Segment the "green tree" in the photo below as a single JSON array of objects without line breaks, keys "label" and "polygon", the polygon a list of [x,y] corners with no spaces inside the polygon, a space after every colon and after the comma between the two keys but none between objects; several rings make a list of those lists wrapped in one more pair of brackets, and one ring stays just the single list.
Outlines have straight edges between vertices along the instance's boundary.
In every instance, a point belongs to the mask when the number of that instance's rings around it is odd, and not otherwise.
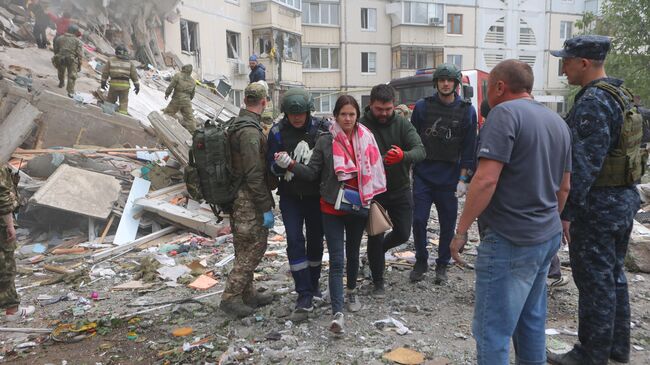
[{"label": "green tree", "polygon": [[590,13],[585,14],[582,20],[576,23],[576,27],[584,34],[600,34],[612,37],[612,50],[606,60],[607,75],[625,80],[625,85],[631,89],[635,95],[641,99],[641,103],[647,106],[650,104],[650,0],[606,0],[601,7],[601,16],[597,17]]}]

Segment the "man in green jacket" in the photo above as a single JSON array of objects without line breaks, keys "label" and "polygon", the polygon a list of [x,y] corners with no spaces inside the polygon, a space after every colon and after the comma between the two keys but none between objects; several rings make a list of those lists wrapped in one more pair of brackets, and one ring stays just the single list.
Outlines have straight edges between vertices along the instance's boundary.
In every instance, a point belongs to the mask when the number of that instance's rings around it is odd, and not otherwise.
[{"label": "man in green jacket", "polygon": [[109,76],[110,78],[110,85],[108,92],[107,101],[111,103],[116,103],[119,99],[119,112],[123,114],[128,114],[128,98],[130,86],[130,80],[133,81],[135,94],[139,93],[140,88],[138,75],[136,71],[135,66],[129,59],[128,51],[124,45],[118,45],[115,52],[116,56],[109,59],[102,71],[101,89],[106,89]]},{"label": "man in green jacket", "polygon": [[271,193],[273,186],[271,177],[266,164],[266,139],[262,132],[261,121],[261,114],[266,106],[266,89],[256,82],[245,87],[245,109],[241,109],[239,115],[228,128],[231,155],[232,173],[237,188],[230,218],[235,252],[235,258],[233,268],[229,274],[219,307],[228,314],[237,317],[244,317],[253,313],[256,307],[268,304],[273,300],[272,295],[257,292],[253,285],[253,273],[263,257],[267,247],[268,230],[273,227],[274,219],[273,210],[274,203]]},{"label": "man in green jacket", "polygon": [[411,189],[410,172],[411,165],[425,159],[425,149],[417,132],[413,125],[401,115],[397,114],[394,107],[395,91],[390,85],[381,84],[372,88],[370,96],[370,103],[365,109],[360,122],[372,131],[384,161],[387,183],[387,191],[374,198],[386,209],[393,223],[393,230],[386,235],[382,234],[368,237],[368,258],[374,286],[372,295],[379,298],[385,297],[383,276],[384,272],[384,256],[385,252],[407,241],[410,236],[413,216],[413,201]]},{"label": "man in green jacket", "polygon": [[183,118],[180,123],[192,134],[196,129],[196,122],[194,118],[194,114],[191,100],[194,98],[196,85],[195,81],[191,76],[193,67],[190,63],[182,66],[181,72],[175,74],[165,92],[165,101],[172,94],[172,99],[166,108],[162,111],[166,114],[174,116],[180,111]]},{"label": "man in green jacket", "polygon": [[55,54],[52,59],[52,63],[57,69],[59,82],[58,87],[61,88],[65,85],[65,75],[67,70],[67,84],[66,88],[68,96],[72,98],[74,96],[77,73],[81,68],[82,51],[81,44],[77,37],[79,29],[77,25],[73,24],[68,27],[67,32],[55,40],[53,48]]}]

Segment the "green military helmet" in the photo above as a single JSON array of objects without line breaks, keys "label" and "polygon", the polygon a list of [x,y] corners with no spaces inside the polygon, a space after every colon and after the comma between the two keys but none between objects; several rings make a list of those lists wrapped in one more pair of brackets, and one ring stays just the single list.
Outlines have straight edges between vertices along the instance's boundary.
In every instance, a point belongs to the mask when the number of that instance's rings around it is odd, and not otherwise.
[{"label": "green military helmet", "polygon": [[193,68],[192,64],[186,64],[182,66],[181,71],[182,72],[189,74],[191,74],[193,69]]},{"label": "green military helmet", "polygon": [[434,87],[436,87],[438,79],[442,77],[443,78],[454,79],[458,84],[462,84],[462,75],[460,70],[453,64],[448,63],[444,63],[437,66],[433,74],[433,79]]},{"label": "green military helmet", "polygon": [[115,52],[116,56],[123,58],[129,57],[128,56],[128,52],[127,48],[123,45],[119,45],[115,48]]},{"label": "green military helmet", "polygon": [[295,114],[308,113],[314,110],[314,101],[311,95],[307,90],[300,88],[290,88],[284,95],[282,99],[281,106],[281,112],[285,114]]},{"label": "green military helmet", "polygon": [[70,33],[75,35],[79,32],[79,28],[78,25],[74,24],[70,24],[67,30],[67,33]]}]

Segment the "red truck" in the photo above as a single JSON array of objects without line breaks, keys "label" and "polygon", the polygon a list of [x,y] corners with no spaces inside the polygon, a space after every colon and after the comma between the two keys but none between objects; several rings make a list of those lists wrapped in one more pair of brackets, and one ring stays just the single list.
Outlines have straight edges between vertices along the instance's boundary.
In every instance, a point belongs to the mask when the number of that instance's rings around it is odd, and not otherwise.
[{"label": "red truck", "polygon": [[[392,80],[388,83],[395,88],[398,94],[398,104],[407,104],[412,110],[417,101],[422,98],[433,95],[434,91],[432,79],[435,68],[426,68],[417,70],[415,75]],[[487,85],[488,73],[477,69],[462,70],[462,86],[460,86],[458,91],[461,96],[470,99],[477,112],[479,127],[483,124],[483,120],[479,112],[481,103],[487,96]]]}]

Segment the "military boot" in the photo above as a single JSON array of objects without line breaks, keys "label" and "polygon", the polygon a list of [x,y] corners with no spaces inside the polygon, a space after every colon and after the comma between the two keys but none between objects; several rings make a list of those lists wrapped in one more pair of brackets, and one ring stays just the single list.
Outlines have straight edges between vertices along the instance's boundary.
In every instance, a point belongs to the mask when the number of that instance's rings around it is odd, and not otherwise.
[{"label": "military boot", "polygon": [[219,305],[220,309],[228,315],[233,317],[240,318],[246,317],[254,313],[254,308],[249,306],[244,303],[241,297],[234,297],[234,298],[222,300]]},{"label": "military boot", "polygon": [[312,295],[315,297],[322,298],[322,294],[320,290],[320,288],[321,264],[317,266],[311,266],[309,267],[310,279],[312,291]]},{"label": "military boot", "polygon": [[272,302],[274,298],[272,293],[261,292],[253,289],[249,294],[244,296],[244,303],[249,306],[253,308],[257,308],[268,305]]},{"label": "military boot", "polygon": [[65,86],[65,82],[62,80],[60,80],[58,86],[58,88],[63,88]]}]

